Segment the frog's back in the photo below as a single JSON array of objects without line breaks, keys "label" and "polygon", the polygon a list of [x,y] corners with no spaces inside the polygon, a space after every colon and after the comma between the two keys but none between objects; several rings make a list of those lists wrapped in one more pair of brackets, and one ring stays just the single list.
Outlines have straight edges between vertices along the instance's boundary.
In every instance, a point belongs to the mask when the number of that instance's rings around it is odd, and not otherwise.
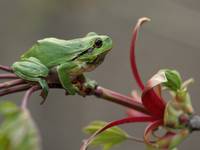
[{"label": "frog's back", "polygon": [[74,58],[80,51],[81,53],[81,45],[79,44],[77,45],[79,39],[71,40],[65,40],[54,38],[44,38],[46,39],[38,40],[36,44],[35,44],[26,52],[21,56],[21,59],[32,57],[34,57],[38,59],[45,65],[49,67],[53,67],[54,66],[70,60]]}]

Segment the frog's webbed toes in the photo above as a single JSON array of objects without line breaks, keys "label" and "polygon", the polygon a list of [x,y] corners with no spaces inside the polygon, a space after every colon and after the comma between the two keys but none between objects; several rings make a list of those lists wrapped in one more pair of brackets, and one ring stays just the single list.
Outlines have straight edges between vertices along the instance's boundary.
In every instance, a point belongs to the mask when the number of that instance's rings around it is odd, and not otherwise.
[{"label": "frog's webbed toes", "polygon": [[90,89],[96,89],[96,88],[98,85],[98,83],[94,80],[88,80],[84,83],[84,87]]},{"label": "frog's webbed toes", "polygon": [[41,88],[42,86],[42,91],[40,95],[43,99],[40,104],[43,104],[45,101],[47,97],[48,93],[48,85],[46,81],[47,80],[41,79],[39,81]]},{"label": "frog's webbed toes", "polygon": [[94,80],[87,80],[86,82],[82,84],[81,88],[79,88],[79,90],[78,94],[83,96],[90,95],[92,94],[97,87],[98,85],[96,81]]},{"label": "frog's webbed toes", "polygon": [[78,86],[77,88],[75,85],[71,85],[73,86],[69,88],[69,86],[66,90],[66,95],[74,95],[79,92]]}]

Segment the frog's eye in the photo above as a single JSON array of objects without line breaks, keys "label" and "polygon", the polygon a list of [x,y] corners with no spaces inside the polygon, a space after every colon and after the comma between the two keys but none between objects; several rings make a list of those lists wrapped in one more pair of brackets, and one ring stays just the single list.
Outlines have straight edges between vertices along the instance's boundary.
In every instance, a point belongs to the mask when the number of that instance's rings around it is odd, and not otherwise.
[{"label": "frog's eye", "polygon": [[103,41],[99,38],[95,40],[94,46],[95,48],[99,48],[103,45]]}]

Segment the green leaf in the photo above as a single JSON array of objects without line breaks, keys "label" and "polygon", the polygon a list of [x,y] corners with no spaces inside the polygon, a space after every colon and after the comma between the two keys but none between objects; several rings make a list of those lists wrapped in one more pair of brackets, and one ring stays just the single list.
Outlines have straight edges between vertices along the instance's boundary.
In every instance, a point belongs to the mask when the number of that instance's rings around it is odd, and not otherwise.
[{"label": "green leaf", "polygon": [[178,71],[174,70],[166,69],[162,69],[164,70],[160,70],[164,72],[167,79],[167,82],[163,83],[163,85],[171,90],[176,92],[176,91],[180,89],[182,84],[182,80],[180,75]]},{"label": "green leaf", "polygon": [[41,149],[40,144],[40,139],[37,128],[36,127],[28,111],[29,110],[19,108],[14,104],[10,102],[4,102],[0,103],[0,112],[4,117],[4,119],[0,126],[0,150],[39,150]]},{"label": "green leaf", "polygon": [[[103,146],[103,150],[109,150],[114,146],[121,143],[122,142],[128,139],[129,136],[125,131],[118,127],[114,127],[110,128],[100,134],[92,141],[91,145],[96,146]],[[83,129],[86,134],[90,134],[91,135],[93,134],[100,129],[104,127],[107,123],[108,122],[100,121],[95,121],[91,123],[88,126]]]},{"label": "green leaf", "polygon": [[6,117],[8,117],[18,112],[19,110],[14,103],[12,103],[7,101],[5,102],[0,103],[0,113]]}]

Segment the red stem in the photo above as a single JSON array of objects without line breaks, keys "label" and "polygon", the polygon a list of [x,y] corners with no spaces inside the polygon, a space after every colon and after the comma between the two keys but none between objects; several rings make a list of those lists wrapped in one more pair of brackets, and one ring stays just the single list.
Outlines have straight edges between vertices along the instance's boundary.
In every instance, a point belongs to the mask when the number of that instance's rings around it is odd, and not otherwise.
[{"label": "red stem", "polygon": [[[134,98],[126,96],[116,92],[110,90],[99,86],[98,88],[93,91],[94,95],[98,97],[121,105],[144,113],[145,114],[149,114],[149,113],[145,107],[140,103],[136,100],[134,100]],[[28,89],[32,86],[33,86],[32,84],[28,83],[25,84],[19,80],[14,80],[11,82],[10,80],[9,82],[14,83],[7,88],[0,91],[0,96],[4,96],[5,95],[14,93],[24,91]],[[61,88],[63,87],[59,84],[61,83],[50,83],[49,86],[51,88]],[[38,87],[37,90],[41,89],[41,87]]]},{"label": "red stem", "polygon": [[[149,114],[149,113],[145,107],[143,105],[133,98],[129,97],[113,91],[106,89],[102,87],[98,87],[98,88],[93,90],[93,94],[96,96],[109,101],[116,103],[129,108],[134,109],[138,111],[142,112],[145,114]],[[0,79],[2,78],[6,79],[13,78],[18,78],[18,79],[10,81],[0,84],[0,88],[5,88],[0,91],[0,96],[3,96],[9,94],[23,91],[27,90],[32,86],[34,86],[30,83],[25,83],[25,81],[21,79],[20,79],[14,74],[0,74]],[[58,77],[56,76],[50,76],[52,77],[48,79],[50,88],[62,88],[61,83],[60,85],[59,80],[55,79]],[[36,89],[38,90],[41,89],[40,87]]]},{"label": "red stem", "polygon": [[0,91],[0,96],[8,95],[9,94],[23,91],[27,90],[31,85],[31,84],[26,83],[28,84],[22,84],[11,87],[8,88]]},{"label": "red stem", "polygon": [[143,112],[145,114],[149,114],[148,110],[140,103],[136,100],[134,100],[134,98],[126,96],[116,92],[110,90],[102,87],[98,86],[96,90],[94,91],[96,96],[104,99],[121,105],[129,108],[134,109],[138,111]]},{"label": "red stem", "polygon": [[13,72],[11,68],[12,67],[1,65],[0,66],[0,70],[6,71],[9,72]]},{"label": "red stem", "polygon": [[33,86],[27,90],[22,100],[21,108],[22,107],[24,109],[26,109],[27,105],[27,103],[30,97],[34,92],[40,88],[38,85],[35,85]]},{"label": "red stem", "polygon": [[17,85],[24,83],[26,82],[22,79],[16,79],[14,80],[9,81],[1,83],[0,84],[0,89],[7,88]]},{"label": "red stem", "polygon": [[0,79],[13,79],[20,78],[15,75],[16,74],[9,73],[7,74],[0,74]]}]

